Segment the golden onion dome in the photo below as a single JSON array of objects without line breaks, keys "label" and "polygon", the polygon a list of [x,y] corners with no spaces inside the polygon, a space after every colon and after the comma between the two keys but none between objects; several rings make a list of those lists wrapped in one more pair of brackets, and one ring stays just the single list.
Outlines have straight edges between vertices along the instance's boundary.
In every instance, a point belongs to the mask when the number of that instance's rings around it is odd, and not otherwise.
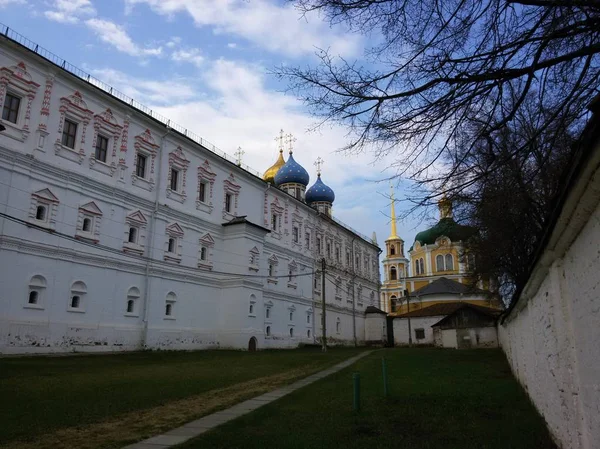
[{"label": "golden onion dome", "polygon": [[278,158],[276,162],[270,168],[266,170],[263,176],[263,179],[271,184],[274,184],[274,180],[275,176],[279,170],[285,163],[283,156],[283,151],[284,150],[280,149]]}]

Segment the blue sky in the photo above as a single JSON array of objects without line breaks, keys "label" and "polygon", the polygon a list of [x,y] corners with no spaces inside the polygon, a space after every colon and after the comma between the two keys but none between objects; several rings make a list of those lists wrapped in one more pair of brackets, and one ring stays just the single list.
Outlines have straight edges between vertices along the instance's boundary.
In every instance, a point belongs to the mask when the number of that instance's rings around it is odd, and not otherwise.
[{"label": "blue sky", "polygon": [[[393,174],[389,169],[391,158],[375,161],[371,154],[347,155],[337,152],[347,141],[347,130],[338,126],[325,126],[314,131],[315,122],[299,100],[284,92],[285,86],[267,72],[280,64],[303,65],[316,63],[315,51],[319,48],[328,48],[332,53],[351,60],[360,59],[368,42],[364,36],[349,34],[341,27],[331,27],[316,15],[303,18],[288,2],[277,0],[0,0],[0,21],[40,45],[206,139],[227,153],[233,154],[239,145],[244,151],[243,162],[262,173],[276,160],[277,149],[275,137],[281,129],[296,136],[294,156],[311,174],[311,183],[316,179],[314,162],[318,156],[324,158],[323,180],[334,189],[336,196],[333,210],[336,217],[369,236],[376,230],[380,247],[389,234],[389,183],[379,181]],[[428,225],[415,217],[398,223],[398,230],[409,248],[417,231]],[[400,189],[395,195],[400,199],[403,193]]]}]

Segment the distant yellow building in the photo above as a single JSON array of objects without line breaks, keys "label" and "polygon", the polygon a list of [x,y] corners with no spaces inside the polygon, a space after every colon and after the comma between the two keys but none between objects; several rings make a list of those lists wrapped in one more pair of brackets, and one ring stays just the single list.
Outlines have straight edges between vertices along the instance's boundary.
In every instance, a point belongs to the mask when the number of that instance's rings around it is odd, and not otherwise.
[{"label": "distant yellow building", "polygon": [[439,203],[440,219],[436,225],[418,233],[412,246],[409,250],[410,263],[404,256],[402,239],[397,235],[394,202],[392,195],[392,235],[386,241],[386,257],[383,261],[384,271],[384,279],[381,291],[381,306],[387,313],[401,314],[422,308],[450,301],[462,301],[477,305],[496,308],[501,308],[501,302],[487,290],[488,285],[479,282],[477,286],[472,285],[470,275],[474,261],[473,257],[465,252],[464,242],[477,231],[473,227],[457,224],[453,218],[451,201],[444,198]]}]

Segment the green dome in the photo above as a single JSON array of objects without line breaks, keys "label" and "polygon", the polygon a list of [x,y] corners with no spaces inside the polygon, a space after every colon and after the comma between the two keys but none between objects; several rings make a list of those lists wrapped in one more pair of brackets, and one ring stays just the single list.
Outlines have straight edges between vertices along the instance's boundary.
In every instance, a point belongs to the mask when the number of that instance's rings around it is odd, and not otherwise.
[{"label": "green dome", "polygon": [[476,229],[470,226],[461,225],[455,222],[450,216],[446,218],[443,218],[434,226],[424,231],[418,233],[415,238],[415,242],[418,241],[421,245],[432,244],[441,236],[445,236],[449,238],[451,242],[464,241],[466,240],[476,232]]}]

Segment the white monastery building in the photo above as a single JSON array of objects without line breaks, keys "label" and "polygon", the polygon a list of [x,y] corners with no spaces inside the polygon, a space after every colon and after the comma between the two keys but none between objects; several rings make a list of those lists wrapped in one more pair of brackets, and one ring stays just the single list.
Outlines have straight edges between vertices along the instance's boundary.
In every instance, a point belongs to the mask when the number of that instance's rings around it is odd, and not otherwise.
[{"label": "white monastery building", "polygon": [[[321,300],[325,292],[327,337],[330,343],[365,341],[365,310],[379,299],[379,252],[377,244],[331,217],[334,192],[321,181],[321,174],[309,189],[309,173],[293,159],[291,145],[288,161],[283,160],[284,138],[279,139],[280,159],[261,177],[219,154],[212,145],[160,117],[32,44],[21,45],[9,35],[0,37],[0,109],[2,113],[0,147],[0,353],[25,353],[134,350],[145,348],[181,349],[294,347],[302,343],[318,343],[321,333]],[[323,257],[327,265],[324,293],[320,270]]]}]

